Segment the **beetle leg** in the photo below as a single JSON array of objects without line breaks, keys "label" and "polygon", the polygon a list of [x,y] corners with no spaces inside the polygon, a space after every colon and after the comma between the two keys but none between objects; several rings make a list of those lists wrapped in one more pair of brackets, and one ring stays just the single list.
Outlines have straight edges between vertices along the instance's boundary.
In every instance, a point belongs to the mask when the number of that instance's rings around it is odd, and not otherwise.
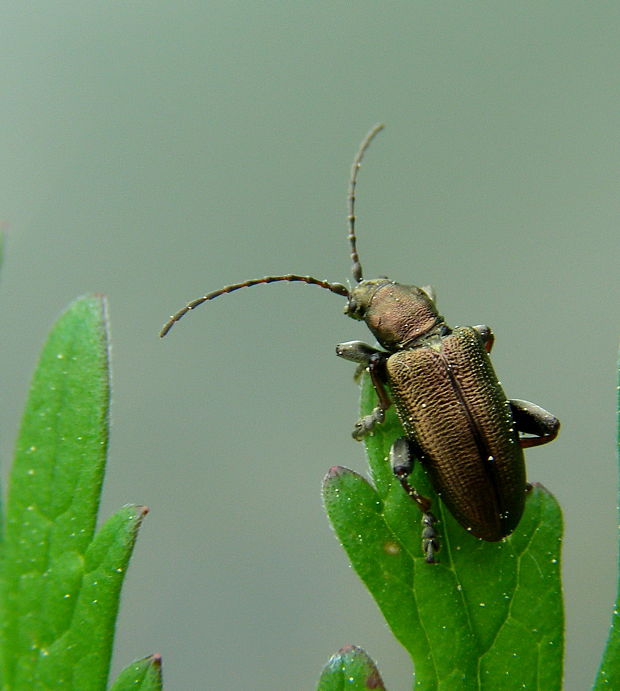
[{"label": "beetle leg", "polygon": [[531,437],[520,437],[519,442],[522,448],[526,448],[545,444],[555,439],[559,431],[560,423],[558,419],[550,413],[539,406],[527,401],[516,399],[511,399],[510,404],[514,421],[519,432],[534,435]]},{"label": "beetle leg", "polygon": [[378,404],[369,415],[365,416],[356,422],[352,436],[359,441],[372,432],[375,426],[383,422],[385,418],[385,412],[392,404],[384,385],[385,373],[385,364],[388,354],[360,341],[352,341],[336,345],[336,354],[343,358],[360,364],[363,369],[367,369],[379,400]]},{"label": "beetle leg", "polygon": [[404,436],[394,442],[390,450],[390,460],[393,472],[403,488],[416,504],[422,513],[422,549],[427,563],[436,563],[435,554],[440,548],[436,536],[436,532],[433,526],[437,520],[430,510],[431,506],[431,500],[419,494],[416,489],[412,487],[408,481],[408,476],[412,473],[413,465],[412,442]]},{"label": "beetle leg", "polygon": [[427,512],[423,513],[422,522],[423,529],[422,532],[422,549],[425,556],[425,562],[431,564],[436,563],[435,554],[439,549],[439,545],[435,535],[437,535],[433,525],[437,520],[431,512]]},{"label": "beetle leg", "polygon": [[363,439],[367,435],[372,432],[375,426],[384,422],[385,418],[385,411],[391,406],[391,401],[384,385],[386,354],[379,351],[371,356],[367,368],[373,385],[378,397],[378,404],[373,410],[370,415],[365,416],[356,422],[352,436],[358,441]]},{"label": "beetle leg", "polygon": [[341,357],[350,361],[358,363],[354,376],[354,380],[358,382],[368,366],[371,356],[374,354],[383,352],[361,341],[351,341],[336,345],[336,354]]},{"label": "beetle leg", "polygon": [[380,354],[384,354],[382,351],[367,344],[361,341],[350,341],[336,345],[336,355],[350,361],[362,364],[367,367],[373,355]]},{"label": "beetle leg", "polygon": [[494,335],[492,331],[489,326],[483,325],[479,325],[471,327],[479,334],[484,346],[487,353],[491,353],[490,352],[493,346],[494,340]]}]

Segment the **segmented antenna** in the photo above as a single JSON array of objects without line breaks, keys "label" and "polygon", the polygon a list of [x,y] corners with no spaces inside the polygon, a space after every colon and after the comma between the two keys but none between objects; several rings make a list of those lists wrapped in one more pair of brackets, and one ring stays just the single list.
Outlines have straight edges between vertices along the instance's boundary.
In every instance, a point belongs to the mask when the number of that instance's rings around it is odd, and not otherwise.
[{"label": "segmented antenna", "polygon": [[356,245],[355,223],[356,219],[354,210],[355,204],[355,190],[357,183],[357,176],[365,153],[371,142],[378,133],[384,128],[384,124],[376,124],[368,133],[362,142],[358,152],[355,157],[352,167],[348,195],[348,211],[349,231],[348,238],[351,249],[352,271],[353,277],[357,283],[362,282],[362,268],[360,263]]},{"label": "segmented antenna", "polygon": [[[188,303],[169,318],[160,331],[160,337],[166,336],[175,324],[186,314],[202,304],[217,297],[240,289],[257,285],[281,281],[300,282],[321,287],[341,296],[349,298],[350,294],[347,288],[341,283],[324,281],[310,276],[304,276],[292,274],[277,276],[267,276],[262,278],[247,280],[243,282],[229,285],[193,300]],[[384,124],[376,124],[368,133],[362,142],[353,162],[348,193],[348,210],[349,231],[348,238],[351,249],[352,269],[353,277],[358,284],[362,279],[362,269],[356,247],[355,222],[355,190],[357,182],[357,176],[366,150],[376,135],[384,128]]]},{"label": "segmented antenna", "polygon": [[276,282],[280,281],[297,282],[302,282],[312,285],[316,285],[337,294],[345,297],[349,297],[349,290],[342,284],[319,280],[310,276],[304,276],[292,274],[278,276],[268,276],[261,278],[248,280],[240,283],[229,285],[193,300],[169,318],[160,331],[160,337],[166,336],[176,322],[177,322],[186,314],[200,305],[221,295],[235,291],[239,289],[254,286],[259,284]]}]

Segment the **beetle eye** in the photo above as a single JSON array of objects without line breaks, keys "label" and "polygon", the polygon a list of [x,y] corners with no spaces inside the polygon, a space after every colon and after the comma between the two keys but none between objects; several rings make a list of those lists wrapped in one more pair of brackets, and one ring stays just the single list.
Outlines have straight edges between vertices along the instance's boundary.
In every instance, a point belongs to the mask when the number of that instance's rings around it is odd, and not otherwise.
[{"label": "beetle eye", "polygon": [[355,319],[362,320],[364,319],[365,307],[364,305],[357,302],[354,298],[350,298],[345,308],[345,313],[349,316]]}]

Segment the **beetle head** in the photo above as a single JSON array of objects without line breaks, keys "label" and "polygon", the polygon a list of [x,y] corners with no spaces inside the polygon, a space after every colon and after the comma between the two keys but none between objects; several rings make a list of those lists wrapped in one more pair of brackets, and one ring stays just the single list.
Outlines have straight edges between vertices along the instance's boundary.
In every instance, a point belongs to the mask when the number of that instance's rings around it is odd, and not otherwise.
[{"label": "beetle head", "polygon": [[403,285],[385,278],[360,281],[350,292],[348,301],[344,313],[351,318],[364,321],[381,345],[388,351],[394,351],[406,346],[428,333],[443,321],[428,293],[424,290],[415,286]]}]

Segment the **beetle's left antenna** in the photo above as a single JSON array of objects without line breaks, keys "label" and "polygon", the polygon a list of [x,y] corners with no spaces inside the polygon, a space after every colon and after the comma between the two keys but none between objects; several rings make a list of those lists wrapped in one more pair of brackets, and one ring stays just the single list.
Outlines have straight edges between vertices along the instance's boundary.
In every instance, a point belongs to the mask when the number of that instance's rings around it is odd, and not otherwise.
[{"label": "beetle's left antenna", "polygon": [[262,278],[247,280],[240,283],[232,284],[195,299],[188,303],[182,308],[169,318],[160,331],[160,337],[165,337],[175,323],[181,319],[187,313],[205,302],[225,294],[233,292],[242,288],[250,287],[261,284],[265,284],[282,281],[293,282],[302,282],[311,285],[315,285],[328,290],[338,295],[349,297],[349,291],[343,284],[330,282],[317,279],[311,276],[305,276],[293,274],[276,276],[267,276]]},{"label": "beetle's left antenna", "polygon": [[362,142],[353,162],[348,193],[348,212],[349,231],[348,238],[351,249],[352,271],[353,277],[357,283],[362,282],[362,269],[357,250],[356,244],[355,223],[356,219],[355,212],[355,191],[357,183],[357,177],[365,152],[374,138],[385,126],[381,123],[374,126],[368,133]]}]

